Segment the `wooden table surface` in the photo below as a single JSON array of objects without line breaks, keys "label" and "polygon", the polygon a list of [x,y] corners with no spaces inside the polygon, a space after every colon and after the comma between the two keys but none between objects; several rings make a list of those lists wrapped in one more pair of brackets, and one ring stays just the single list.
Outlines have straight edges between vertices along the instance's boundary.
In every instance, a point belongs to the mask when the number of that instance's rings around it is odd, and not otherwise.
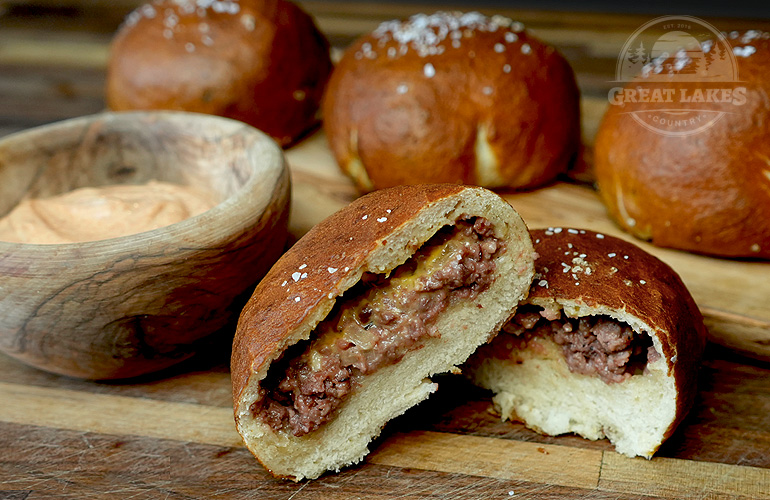
[{"label": "wooden table surface", "polygon": [[[709,345],[700,375],[700,392],[691,414],[653,460],[628,459],[615,453],[607,441],[590,442],[573,436],[549,437],[539,435],[518,424],[500,422],[492,407],[490,395],[453,376],[440,377],[438,394],[389,425],[363,464],[316,480],[297,484],[272,479],[243,447],[232,422],[226,331],[220,349],[161,374],[123,383],[96,383],[49,375],[0,355],[0,499],[47,498],[285,498],[446,498],[755,499],[770,498],[770,363],[746,357],[715,343]],[[104,110],[103,85],[109,40],[125,14],[137,3],[133,0],[57,1],[0,2],[0,135],[61,119]],[[770,264],[711,259],[647,247],[680,271],[707,317],[713,338],[729,344],[732,335],[745,348],[770,359],[770,315],[765,306],[770,284]],[[497,10],[524,22],[535,34],[560,48],[574,66],[583,95],[584,133],[588,147],[604,110],[618,52],[628,35],[651,16]],[[298,238],[322,218],[356,197],[352,185],[337,172],[320,132],[287,152],[295,188],[291,231]],[[508,197],[532,227],[550,225],[581,226],[619,235],[588,185],[559,184],[543,190]],[[383,20],[427,10],[415,5],[389,6],[312,1],[303,3],[338,48]],[[708,19],[721,29],[770,28],[770,23],[735,19]]]}]

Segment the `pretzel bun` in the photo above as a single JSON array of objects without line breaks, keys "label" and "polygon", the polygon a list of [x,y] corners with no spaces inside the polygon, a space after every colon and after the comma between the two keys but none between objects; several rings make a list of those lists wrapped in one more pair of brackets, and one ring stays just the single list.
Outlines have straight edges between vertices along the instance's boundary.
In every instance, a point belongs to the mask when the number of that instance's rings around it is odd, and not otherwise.
[{"label": "pretzel bun", "polygon": [[129,15],[117,33],[111,46],[107,71],[106,98],[109,107],[114,110],[142,110],[165,109],[206,113],[237,119],[260,129],[286,147],[318,123],[316,116],[324,87],[332,68],[327,41],[316,27],[311,17],[291,2],[283,0],[217,0],[204,2],[189,0],[157,0],[139,8]]},{"label": "pretzel bun", "polygon": [[[529,234],[521,218],[502,198],[482,188],[444,184],[396,187],[366,195],[317,225],[286,253],[259,284],[240,317],[234,341],[231,366],[236,427],[254,456],[274,475],[294,479],[313,478],[361,460],[385,423],[429,396],[437,386],[428,378],[437,373],[455,370],[478,346],[492,337],[527,293],[534,272],[533,251]],[[478,242],[464,242],[469,231],[482,239]]]},{"label": "pretzel bun", "polygon": [[666,264],[632,244],[619,239],[585,230],[551,228],[532,232],[538,257],[535,277],[528,298],[521,303],[516,315],[490,344],[481,348],[469,362],[468,374],[475,383],[494,392],[494,402],[501,410],[503,418],[520,420],[533,429],[549,435],[576,433],[588,439],[609,438],[620,454],[650,458],[683,419],[695,397],[698,368],[705,343],[705,329],[700,312],[678,275]]},{"label": "pretzel bun", "polygon": [[[734,32],[728,38],[738,70],[738,81],[717,85],[732,91],[733,101],[706,104],[710,110],[725,112],[713,125],[690,135],[664,135],[648,129],[636,122],[631,113],[672,105],[628,102],[610,106],[597,133],[595,148],[595,172],[602,199],[611,215],[622,228],[637,237],[659,246],[724,257],[770,258],[770,144],[767,139],[770,116],[770,42],[766,33],[750,31],[743,33]],[[674,78],[669,82],[656,81],[653,88],[673,89],[676,94],[715,89],[715,84]],[[627,89],[646,84],[644,76],[626,85]],[[740,87],[745,87],[745,103],[741,103]],[[676,108],[689,106],[680,102]]]},{"label": "pretzel bun", "polygon": [[323,102],[324,126],[333,153],[342,170],[353,179],[359,189],[366,191],[402,184],[441,182],[475,184],[493,188],[531,188],[548,182],[567,169],[579,146],[579,94],[570,65],[556,50],[533,37],[519,23],[500,16],[487,17],[478,13],[438,12],[431,15],[418,14],[405,21],[384,22],[374,32],[357,40],[344,54],[332,76]]}]

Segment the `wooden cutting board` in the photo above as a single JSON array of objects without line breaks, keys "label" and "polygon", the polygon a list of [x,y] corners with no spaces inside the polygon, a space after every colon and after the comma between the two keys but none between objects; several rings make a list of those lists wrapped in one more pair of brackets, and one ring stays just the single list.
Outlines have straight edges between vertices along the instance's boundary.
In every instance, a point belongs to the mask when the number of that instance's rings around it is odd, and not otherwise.
[{"label": "wooden cutting board", "polygon": [[709,352],[701,378],[701,393],[689,417],[653,460],[631,459],[616,454],[606,441],[591,442],[572,436],[542,437],[518,424],[500,421],[486,392],[471,387],[460,377],[439,378],[439,392],[389,425],[362,464],[300,484],[272,479],[242,445],[233,425],[225,352],[166,373],[162,377],[121,384],[102,384],[72,380],[35,371],[0,355],[0,498],[171,498],[350,499],[359,498],[406,499],[429,498],[466,499],[510,498],[685,499],[768,499],[770,490],[770,369]]}]

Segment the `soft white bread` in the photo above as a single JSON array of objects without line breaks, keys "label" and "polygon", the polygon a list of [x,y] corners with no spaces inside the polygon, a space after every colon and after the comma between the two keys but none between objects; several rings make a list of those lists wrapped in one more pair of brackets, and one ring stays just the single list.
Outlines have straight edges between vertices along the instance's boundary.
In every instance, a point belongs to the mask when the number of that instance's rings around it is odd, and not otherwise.
[{"label": "soft white bread", "polygon": [[[705,341],[705,329],[701,315],[687,290],[675,272],[665,264],[632,244],[615,238],[583,230],[553,228],[532,232],[538,254],[537,273],[528,298],[519,311],[542,312],[537,324],[546,327],[533,335],[538,327],[522,328],[519,314],[492,342],[478,351],[469,361],[469,375],[475,383],[494,392],[494,400],[504,419],[520,420],[536,431],[551,435],[575,433],[592,440],[608,437],[620,454],[650,458],[685,416],[694,399],[697,371]],[[632,328],[634,341],[640,347],[627,366],[614,374],[607,366],[595,372],[581,362],[585,359],[604,356],[595,352],[577,353],[579,363],[567,363],[568,348],[557,342],[551,318],[561,321],[565,318],[594,317],[586,322],[613,321]],[[600,346],[592,343],[591,350]]]},{"label": "soft white bread", "polygon": [[[329,470],[336,470],[361,460],[368,451],[367,446],[387,422],[429,396],[437,386],[428,378],[437,373],[453,371],[481,344],[488,341],[512,315],[519,301],[526,296],[534,271],[532,242],[520,216],[500,196],[481,188],[452,185],[400,186],[366,195],[316,226],[282,257],[256,289],[240,318],[233,347],[232,376],[236,426],[248,448],[273,475],[294,479],[314,478]],[[276,377],[269,368],[285,366],[284,352],[297,343],[308,344],[316,335],[316,326],[329,315],[342,294],[359,283],[366,272],[385,276],[403,264],[442,228],[468,217],[485,217],[505,249],[494,254],[493,282],[472,297],[453,301],[437,317],[435,326],[440,335],[425,339],[395,362],[364,376],[326,422],[302,436],[271,425],[254,410],[264,404],[271,377]]]}]

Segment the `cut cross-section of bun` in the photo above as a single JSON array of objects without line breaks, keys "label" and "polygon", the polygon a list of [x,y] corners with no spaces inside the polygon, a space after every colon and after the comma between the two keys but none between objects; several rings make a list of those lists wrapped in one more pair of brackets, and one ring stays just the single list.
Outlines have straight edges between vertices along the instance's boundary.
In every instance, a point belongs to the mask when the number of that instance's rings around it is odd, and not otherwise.
[{"label": "cut cross-section of bun", "polygon": [[514,317],[491,343],[481,348],[468,362],[468,374],[475,383],[494,392],[494,400],[504,419],[520,420],[534,430],[551,435],[574,432],[588,439],[608,438],[623,455],[650,458],[685,416],[695,397],[697,372],[705,342],[705,329],[700,312],[678,275],[666,264],[632,244],[616,238],[584,230],[550,228],[531,232],[538,255],[535,278],[528,298],[523,301]]},{"label": "cut cross-section of bun", "polygon": [[385,423],[429,396],[437,387],[428,377],[441,372],[454,371],[482,344],[488,341],[509,318],[528,291],[534,272],[534,252],[527,228],[515,210],[497,195],[482,188],[454,185],[422,185],[391,188],[366,195],[320,223],[301,239],[278,262],[258,286],[241,315],[233,345],[232,376],[236,427],[250,450],[273,475],[294,479],[313,478],[361,460]]}]

